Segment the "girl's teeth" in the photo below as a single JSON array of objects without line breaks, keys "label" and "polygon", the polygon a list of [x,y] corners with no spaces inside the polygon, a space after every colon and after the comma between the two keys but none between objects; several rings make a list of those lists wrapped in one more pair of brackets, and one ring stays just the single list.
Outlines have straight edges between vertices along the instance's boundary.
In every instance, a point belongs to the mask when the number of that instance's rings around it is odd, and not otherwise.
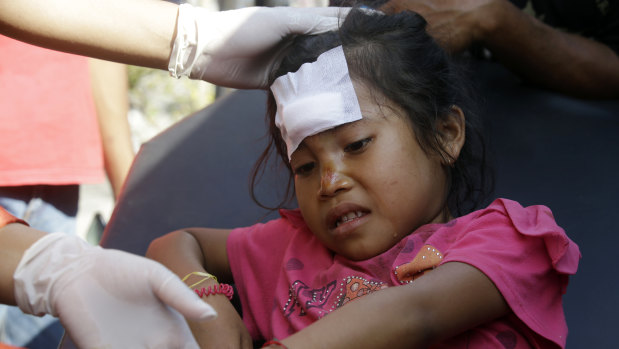
[{"label": "girl's teeth", "polygon": [[355,212],[350,212],[340,217],[340,218],[336,223],[336,227],[343,223],[345,223],[358,217],[361,217],[362,215],[363,214],[359,211],[353,211]]}]

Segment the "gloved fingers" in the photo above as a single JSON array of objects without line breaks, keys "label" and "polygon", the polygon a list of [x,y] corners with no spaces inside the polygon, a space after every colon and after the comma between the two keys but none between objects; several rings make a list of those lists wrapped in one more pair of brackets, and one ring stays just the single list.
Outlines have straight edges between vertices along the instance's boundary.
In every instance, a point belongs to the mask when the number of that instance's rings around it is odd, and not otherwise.
[{"label": "gloved fingers", "polygon": [[98,281],[88,276],[66,289],[62,297],[58,300],[60,312],[59,317],[67,332],[79,348],[198,348],[187,324],[180,314],[155,298],[148,288],[141,287],[143,296],[137,301],[122,298],[101,286]]},{"label": "gloved fingers", "polygon": [[201,300],[197,295],[174,274],[161,265],[157,266],[161,268],[156,268],[151,271],[151,279],[149,280],[156,297],[166,304],[170,306],[187,318],[201,321],[215,318],[217,314],[215,310],[209,305]]},{"label": "gloved fingers", "polygon": [[22,295],[16,300],[22,310],[35,314],[49,313],[58,316],[70,335],[79,346],[85,348],[119,348],[123,347],[194,348],[198,347],[185,320],[174,308],[182,312],[185,316],[197,318],[212,318],[215,312],[186,287],[175,275],[159,263],[121,251],[107,250],[91,246],[86,242],[74,236],[57,233],[41,238],[26,251],[14,275],[16,295]]}]

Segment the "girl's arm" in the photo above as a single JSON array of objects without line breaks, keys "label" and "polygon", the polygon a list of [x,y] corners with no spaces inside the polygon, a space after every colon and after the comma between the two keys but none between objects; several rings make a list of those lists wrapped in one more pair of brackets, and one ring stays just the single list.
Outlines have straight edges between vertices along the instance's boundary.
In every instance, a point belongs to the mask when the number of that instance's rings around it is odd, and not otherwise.
[{"label": "girl's arm", "polygon": [[467,264],[449,261],[409,285],[388,288],[351,302],[299,332],[281,341],[290,348],[423,348],[456,335],[464,331],[508,314],[510,310],[502,296],[490,279],[477,269]]},{"label": "girl's arm", "polygon": [[[153,241],[149,246],[146,256],[158,261],[182,278],[193,272],[207,272],[216,276],[220,283],[232,283],[233,279],[226,251],[226,240],[231,230],[200,228],[190,228],[168,234]],[[214,308],[218,314],[217,318],[213,321],[188,321],[193,334],[201,347],[214,348],[252,348],[252,340],[239,315],[225,295],[215,295],[203,296],[202,299]],[[204,277],[192,275],[185,282],[190,286],[200,281],[193,289],[207,288],[218,284],[213,278],[200,282]]]}]

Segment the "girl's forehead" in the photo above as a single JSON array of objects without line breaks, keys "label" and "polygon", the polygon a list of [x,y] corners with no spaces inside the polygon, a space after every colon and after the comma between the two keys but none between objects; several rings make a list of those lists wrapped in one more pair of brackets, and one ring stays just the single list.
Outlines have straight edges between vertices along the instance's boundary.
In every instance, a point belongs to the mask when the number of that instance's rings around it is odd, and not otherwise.
[{"label": "girl's forehead", "polygon": [[[298,148],[299,150],[308,138],[312,138],[317,136],[326,135],[335,137],[342,136],[346,136],[347,141],[351,141],[347,136],[368,136],[367,132],[377,131],[386,124],[387,118],[392,116],[373,114],[364,114],[363,118],[359,120],[343,124],[308,137],[301,142]],[[360,132],[364,134],[357,134]]]},{"label": "girl's forehead", "polygon": [[297,154],[308,148],[308,144],[310,144],[317,141],[321,143],[320,140],[324,141],[326,139],[323,137],[339,138],[365,129],[370,125],[370,121],[366,119],[360,119],[362,120],[355,121],[337,126],[318,133],[304,138],[289,158],[289,162],[293,161],[294,154]]},{"label": "girl's forehead", "polygon": [[[309,136],[305,137],[299,144],[295,151],[306,147],[305,141],[309,138],[313,138],[322,136],[343,137],[344,140],[351,141],[350,137],[365,137],[371,133],[378,132],[380,128],[386,126],[394,121],[398,124],[398,127],[410,127],[409,120],[402,117],[401,111],[392,103],[385,99],[381,102],[372,96],[361,94],[359,96],[359,104],[362,118],[358,120],[341,124]],[[291,152],[289,160],[291,160],[293,152]],[[405,123],[399,123],[401,121]]]},{"label": "girl's forehead", "polygon": [[339,125],[331,129],[326,130],[318,134],[325,134],[327,133],[336,134],[341,132],[358,130],[364,128],[364,126],[368,126],[371,125],[373,117],[366,117],[365,114],[362,119],[355,121]]},{"label": "girl's forehead", "polygon": [[276,79],[271,87],[277,106],[277,111],[275,117],[275,124],[279,129],[286,144],[289,158],[294,151],[305,138],[347,123],[360,120],[362,116],[354,87],[350,77],[346,60],[342,46],[338,46],[321,54],[315,62],[303,64],[296,72],[287,74]]}]

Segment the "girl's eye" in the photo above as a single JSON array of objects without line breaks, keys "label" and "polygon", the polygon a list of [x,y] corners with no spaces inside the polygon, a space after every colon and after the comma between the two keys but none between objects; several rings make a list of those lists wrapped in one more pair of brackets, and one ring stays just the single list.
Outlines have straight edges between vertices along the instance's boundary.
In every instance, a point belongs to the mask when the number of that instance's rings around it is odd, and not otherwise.
[{"label": "girl's eye", "polygon": [[351,143],[344,148],[344,151],[353,153],[358,152],[366,148],[367,145],[372,141],[372,137],[370,137]]},{"label": "girl's eye", "polygon": [[297,167],[294,170],[294,174],[297,175],[305,175],[307,174],[314,168],[315,164],[314,162],[310,162]]}]

